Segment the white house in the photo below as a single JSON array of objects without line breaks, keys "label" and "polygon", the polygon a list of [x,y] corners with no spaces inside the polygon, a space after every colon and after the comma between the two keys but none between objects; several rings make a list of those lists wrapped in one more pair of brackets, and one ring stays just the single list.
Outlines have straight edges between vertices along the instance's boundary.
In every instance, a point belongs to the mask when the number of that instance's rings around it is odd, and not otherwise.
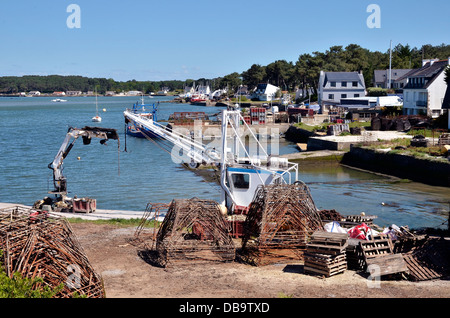
[{"label": "white house", "polygon": [[332,106],[340,104],[341,99],[365,97],[366,93],[366,89],[363,74],[359,72],[327,72],[321,71],[320,73],[318,91],[318,102],[321,107],[323,112],[329,110],[329,106]]},{"label": "white house", "polygon": [[191,87],[185,86],[184,88],[184,92],[183,97],[191,97],[195,92],[195,82],[194,85]]},{"label": "white house", "polygon": [[435,118],[440,116],[443,112],[442,106],[447,87],[447,85],[444,80],[444,71],[447,66],[450,65],[450,58],[443,60],[438,60],[434,59],[428,60],[423,60],[422,67],[411,72],[408,76],[406,85],[403,91],[404,98],[403,113],[406,115],[412,115],[423,114]]},{"label": "white house", "polygon": [[210,99],[220,99],[222,96],[227,94],[228,90],[227,88],[223,89],[219,89],[214,91],[215,92],[210,93]]},{"label": "white house", "polygon": [[138,96],[144,94],[140,91],[129,91],[125,94],[128,96]]},{"label": "white house", "polygon": [[204,96],[209,96],[211,92],[210,86],[208,85],[198,85],[196,89],[195,95],[196,94]]},{"label": "white house", "polygon": [[252,95],[252,99],[256,98],[261,101],[273,101],[278,91],[280,91],[280,88],[273,85],[266,83],[268,84],[258,84],[258,85]]}]

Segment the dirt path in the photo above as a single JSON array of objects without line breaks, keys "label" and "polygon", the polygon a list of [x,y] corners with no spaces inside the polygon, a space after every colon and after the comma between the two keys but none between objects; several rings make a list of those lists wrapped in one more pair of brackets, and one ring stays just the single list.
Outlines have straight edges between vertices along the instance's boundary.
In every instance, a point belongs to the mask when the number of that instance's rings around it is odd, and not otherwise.
[{"label": "dirt path", "polygon": [[86,223],[71,224],[94,269],[103,277],[107,298],[278,298],[282,297],[307,298],[448,298],[450,294],[450,281],[441,280],[424,282],[394,281],[381,281],[378,287],[359,273],[350,270],[330,278],[324,279],[304,274],[302,262],[295,264],[279,264],[257,267],[236,262],[226,263],[191,264],[168,268],[163,268],[152,265],[139,256],[137,246],[130,244],[135,229]]}]

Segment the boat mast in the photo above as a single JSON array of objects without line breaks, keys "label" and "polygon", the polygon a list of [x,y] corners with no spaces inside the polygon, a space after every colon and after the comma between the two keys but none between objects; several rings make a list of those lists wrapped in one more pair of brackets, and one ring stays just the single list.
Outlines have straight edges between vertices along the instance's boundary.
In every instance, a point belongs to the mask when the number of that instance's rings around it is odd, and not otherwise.
[{"label": "boat mast", "polygon": [[390,54],[389,71],[389,76],[388,89],[391,89],[392,70],[392,39],[390,42]]}]

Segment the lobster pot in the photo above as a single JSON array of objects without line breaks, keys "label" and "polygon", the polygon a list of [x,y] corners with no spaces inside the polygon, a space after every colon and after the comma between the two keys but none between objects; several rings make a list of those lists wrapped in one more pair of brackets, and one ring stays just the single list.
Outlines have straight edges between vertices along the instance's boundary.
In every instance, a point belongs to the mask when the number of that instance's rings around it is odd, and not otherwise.
[{"label": "lobster pot", "polygon": [[37,277],[42,278],[42,285],[52,289],[62,285],[62,289],[55,294],[53,298],[70,298],[77,294],[82,297],[91,298],[105,298],[102,277],[95,272],[66,219],[41,210],[31,209],[18,206],[0,210],[0,248],[3,252],[0,261],[4,265],[5,274],[12,278],[18,273],[25,278],[31,279]]},{"label": "lobster pot", "polygon": [[229,261],[233,261],[235,257],[235,249],[231,234],[231,229],[229,224],[225,217],[221,212],[219,205],[215,201],[195,199],[172,200],[166,215],[157,235],[156,245],[156,249],[158,253],[158,263],[162,266],[167,266],[188,261],[219,261],[224,262]]},{"label": "lobster pot", "polygon": [[275,262],[301,259],[307,242],[312,233],[323,226],[320,216],[310,194],[309,188],[301,182],[292,185],[282,184],[277,184],[265,186],[259,186],[250,207],[244,226],[242,253],[247,261],[256,265],[261,265]]}]

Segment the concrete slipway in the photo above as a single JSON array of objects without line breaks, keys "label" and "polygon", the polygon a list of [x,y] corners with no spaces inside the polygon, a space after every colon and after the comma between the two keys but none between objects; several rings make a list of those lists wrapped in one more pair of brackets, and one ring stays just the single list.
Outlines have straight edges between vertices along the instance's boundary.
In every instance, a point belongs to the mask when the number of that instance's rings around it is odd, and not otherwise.
[{"label": "concrete slipway", "polygon": [[[145,211],[132,211],[114,210],[110,210],[98,209],[93,213],[88,214],[84,213],[64,213],[52,212],[52,214],[57,215],[68,218],[80,218],[86,220],[99,220],[122,219],[141,219]],[[10,203],[0,203],[0,209],[13,207],[18,206],[32,209],[31,207],[26,205]],[[162,221],[162,218],[157,219]]]}]

